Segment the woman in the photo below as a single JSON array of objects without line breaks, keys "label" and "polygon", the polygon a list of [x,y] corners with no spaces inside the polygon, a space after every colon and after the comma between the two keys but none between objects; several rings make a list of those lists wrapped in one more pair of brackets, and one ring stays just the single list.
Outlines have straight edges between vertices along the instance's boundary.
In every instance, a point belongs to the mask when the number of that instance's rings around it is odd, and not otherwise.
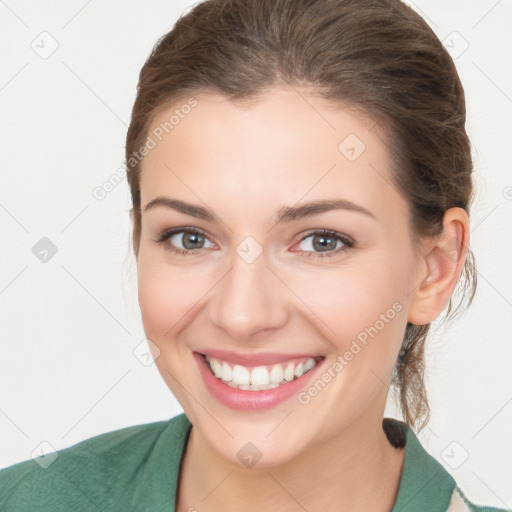
[{"label": "woman", "polygon": [[[413,10],[396,0],[210,0],[197,4],[156,46],[142,69],[126,143],[126,160],[132,197],[133,245],[138,271],[139,301],[145,331],[162,377],[185,411],[169,421],[131,427],[98,436],[61,451],[57,460],[44,471],[29,460],[0,471],[1,510],[170,510],[187,511],[318,510],[413,511],[498,510],[472,504],[445,469],[422,448],[412,429],[427,424],[429,409],[423,379],[423,352],[429,325],[447,306],[460,279],[467,304],[475,293],[475,271],[469,245],[469,211],[472,195],[470,144],[465,130],[464,92],[452,61],[431,29]],[[398,390],[404,421],[382,417],[391,384]]]}]

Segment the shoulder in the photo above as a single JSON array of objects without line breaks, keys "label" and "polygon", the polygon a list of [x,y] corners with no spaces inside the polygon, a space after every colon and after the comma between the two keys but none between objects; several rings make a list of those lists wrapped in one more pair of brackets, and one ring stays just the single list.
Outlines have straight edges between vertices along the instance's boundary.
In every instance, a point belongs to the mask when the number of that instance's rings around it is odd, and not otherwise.
[{"label": "shoulder", "polygon": [[26,460],[8,467],[0,471],[0,511],[33,510],[36,504],[39,511],[69,509],[82,510],[85,505],[90,509],[96,507],[108,509],[109,505],[125,500],[127,489],[134,489],[136,484],[149,477],[161,461],[163,445],[170,465],[174,462],[179,465],[184,440],[190,423],[183,413],[169,420],[127,427],[90,438],[62,450],[34,459]]},{"label": "shoulder", "polygon": [[446,469],[424,449],[416,435],[406,423],[392,418],[383,418],[383,428],[391,444],[398,448],[405,447],[405,454],[403,468],[393,512],[421,511],[426,510],[430,512],[512,512],[509,510],[483,506],[475,504],[466,496]]}]

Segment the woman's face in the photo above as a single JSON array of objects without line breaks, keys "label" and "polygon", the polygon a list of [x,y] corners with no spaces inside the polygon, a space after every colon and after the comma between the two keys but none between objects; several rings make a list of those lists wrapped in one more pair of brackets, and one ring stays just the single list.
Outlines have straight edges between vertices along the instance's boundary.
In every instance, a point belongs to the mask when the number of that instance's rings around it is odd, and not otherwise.
[{"label": "woman's face", "polygon": [[[201,435],[220,455],[239,465],[247,458],[261,456],[259,466],[271,466],[285,462],[349,429],[380,424],[394,365],[406,327],[412,294],[419,282],[408,219],[408,206],[391,183],[391,160],[372,120],[311,95],[308,91],[281,87],[269,91],[258,103],[242,108],[215,94],[198,95],[190,108],[177,104],[157,116],[150,130],[149,154],[144,158],[141,176],[141,237],[137,261],[139,298],[143,322],[160,373]],[[239,389],[240,383],[264,388]],[[209,355],[216,377],[203,355]]]}]

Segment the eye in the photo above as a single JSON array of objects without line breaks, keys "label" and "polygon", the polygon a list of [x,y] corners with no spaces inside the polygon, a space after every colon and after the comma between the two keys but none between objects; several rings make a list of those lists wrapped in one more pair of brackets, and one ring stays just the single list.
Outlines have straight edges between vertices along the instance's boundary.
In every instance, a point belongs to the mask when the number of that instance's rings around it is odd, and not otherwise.
[{"label": "eye", "polygon": [[347,236],[328,230],[320,230],[308,234],[301,239],[299,243],[299,251],[308,252],[309,254],[305,257],[312,258],[331,257],[348,250],[355,246],[355,242]]},{"label": "eye", "polygon": [[[313,258],[331,257],[346,251],[353,247],[355,243],[351,238],[336,232],[328,230],[318,230],[308,234],[302,238],[298,244],[300,250],[292,250],[292,252],[302,252],[309,253],[304,257]],[[165,250],[181,256],[189,256],[204,248],[211,248],[215,246],[201,230],[192,227],[186,228],[181,228],[165,229],[155,241],[163,245]]]},{"label": "eye", "polygon": [[[165,249],[173,253],[181,255],[189,255],[201,249],[214,247],[213,243],[209,241],[205,234],[200,230],[196,228],[174,228],[165,230],[161,233],[156,242],[163,244]],[[165,243],[168,239],[170,243]]]}]

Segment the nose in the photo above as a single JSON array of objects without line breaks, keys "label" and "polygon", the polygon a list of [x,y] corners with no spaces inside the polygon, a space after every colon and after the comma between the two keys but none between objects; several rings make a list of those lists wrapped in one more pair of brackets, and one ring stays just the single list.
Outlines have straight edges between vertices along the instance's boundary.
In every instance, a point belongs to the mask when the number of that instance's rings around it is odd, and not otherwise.
[{"label": "nose", "polygon": [[286,323],[289,313],[289,307],[286,300],[285,287],[267,266],[267,262],[263,254],[254,262],[248,263],[235,253],[233,260],[233,264],[230,270],[216,287],[209,305],[211,322],[218,328],[222,329],[230,338],[239,341],[249,341],[264,331],[278,329]]}]

